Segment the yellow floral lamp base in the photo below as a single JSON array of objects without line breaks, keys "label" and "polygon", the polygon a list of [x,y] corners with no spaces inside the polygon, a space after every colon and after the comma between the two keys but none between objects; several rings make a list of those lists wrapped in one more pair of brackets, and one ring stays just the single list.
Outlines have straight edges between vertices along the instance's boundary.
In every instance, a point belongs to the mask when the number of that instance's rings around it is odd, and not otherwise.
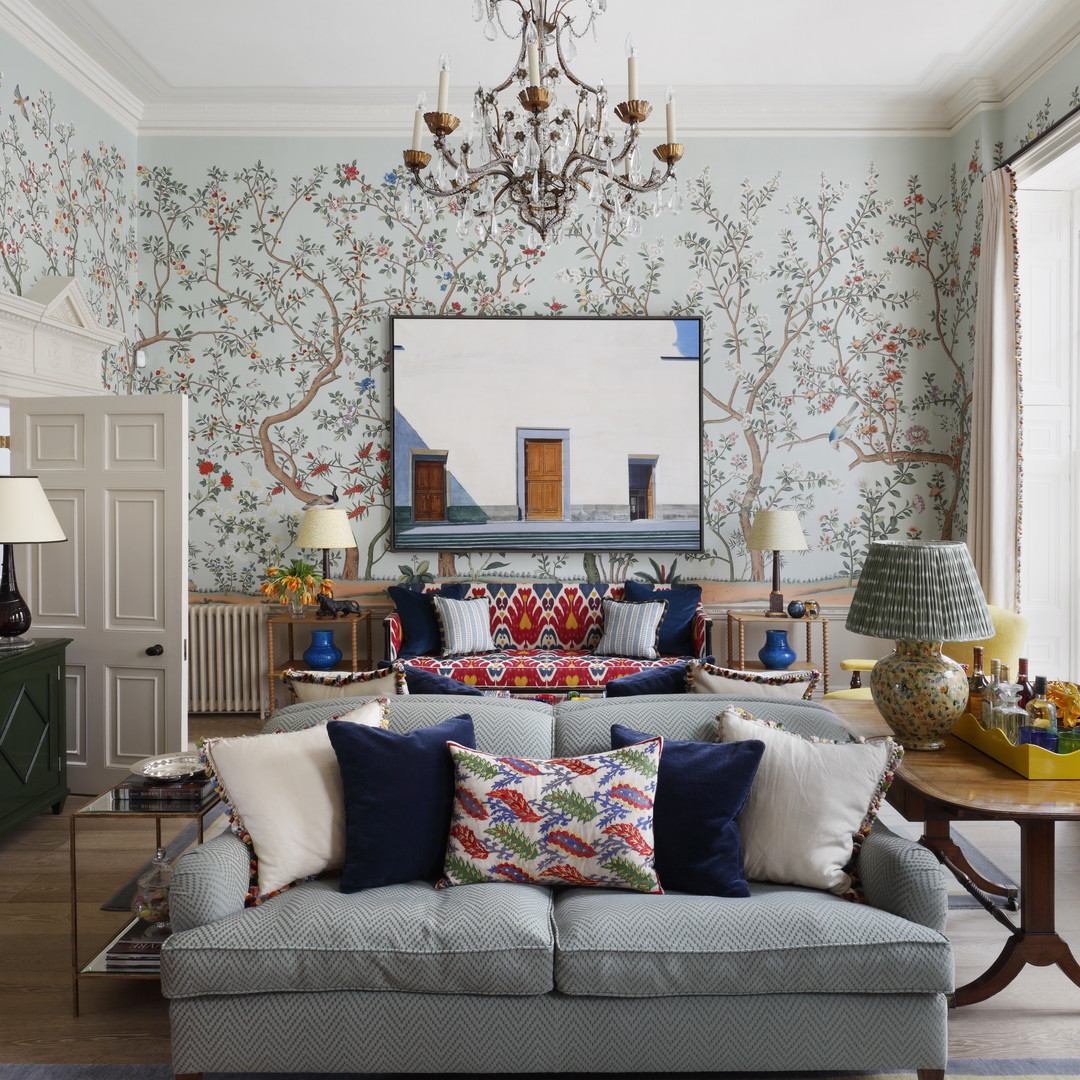
[{"label": "yellow floral lamp base", "polygon": [[962,667],[940,652],[940,643],[897,641],[895,652],[879,660],[872,671],[870,679],[872,696],[876,706],[900,743],[908,750],[939,750],[945,747],[944,738],[967,708],[969,690],[967,677]]}]

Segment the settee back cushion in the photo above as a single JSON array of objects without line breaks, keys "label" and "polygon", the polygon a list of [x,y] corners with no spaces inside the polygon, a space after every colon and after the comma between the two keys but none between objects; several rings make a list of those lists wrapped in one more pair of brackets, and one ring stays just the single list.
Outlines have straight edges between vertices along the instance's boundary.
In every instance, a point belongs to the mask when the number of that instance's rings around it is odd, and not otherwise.
[{"label": "settee back cushion", "polygon": [[604,583],[579,583],[569,584],[557,582],[513,583],[480,582],[472,584],[468,596],[489,598],[491,608],[491,630],[495,648],[502,650],[514,648],[588,650],[594,649],[603,632],[602,602],[604,598],[622,600],[623,586]]},{"label": "settee back cushion", "polygon": [[[487,753],[529,757],[548,758],[554,755],[553,717],[551,706],[543,702],[505,698],[465,698],[455,695],[411,694],[390,698],[388,730],[402,734],[466,713],[472,717],[477,748]],[[363,702],[362,698],[299,703],[279,710],[265,723],[264,731],[297,730],[341,716]],[[610,742],[603,748],[610,749]]]},{"label": "settee back cushion", "polygon": [[718,742],[717,718],[730,705],[739,705],[762,719],[777,721],[801,736],[845,740],[849,737],[846,727],[830,709],[817,703],[794,700],[740,697],[735,695],[688,695],[646,695],[630,698],[562,700],[555,707],[555,754],[569,756],[594,753],[610,747],[611,724],[616,723],[653,735],[682,740]]}]

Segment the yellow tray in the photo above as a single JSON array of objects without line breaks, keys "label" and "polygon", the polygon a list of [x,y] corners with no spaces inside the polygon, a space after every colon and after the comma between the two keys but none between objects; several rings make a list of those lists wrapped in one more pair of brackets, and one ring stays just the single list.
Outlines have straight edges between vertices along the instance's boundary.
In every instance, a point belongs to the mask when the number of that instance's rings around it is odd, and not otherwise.
[{"label": "yellow tray", "polygon": [[952,729],[952,734],[974,746],[982,752],[992,757],[1026,778],[1037,780],[1080,780],[1080,751],[1062,755],[1031,744],[1012,745],[1000,729],[987,730],[970,714],[963,714]]}]

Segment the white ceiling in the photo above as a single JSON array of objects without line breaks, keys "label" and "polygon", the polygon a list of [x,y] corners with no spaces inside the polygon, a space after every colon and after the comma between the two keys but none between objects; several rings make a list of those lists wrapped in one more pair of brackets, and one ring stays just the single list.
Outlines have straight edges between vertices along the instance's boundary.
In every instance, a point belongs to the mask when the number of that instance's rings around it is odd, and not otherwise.
[{"label": "white ceiling", "polygon": [[[630,31],[638,48],[642,93],[658,104],[668,83],[678,94],[682,131],[852,129],[947,131],[982,106],[1001,104],[1080,38],[1080,3],[1075,0],[700,0],[609,0],[607,13],[597,23],[598,42],[584,38],[574,68],[590,83],[603,77],[614,90],[625,76],[624,40]],[[68,77],[94,87],[95,96],[132,128],[141,132],[172,131],[318,133],[361,129],[376,135],[406,129],[418,89],[434,94],[439,54],[446,50],[452,59],[451,111],[461,112],[475,84],[502,81],[516,55],[505,37],[489,44],[471,14],[470,0],[2,0],[3,24],[34,49],[67,55]]]}]

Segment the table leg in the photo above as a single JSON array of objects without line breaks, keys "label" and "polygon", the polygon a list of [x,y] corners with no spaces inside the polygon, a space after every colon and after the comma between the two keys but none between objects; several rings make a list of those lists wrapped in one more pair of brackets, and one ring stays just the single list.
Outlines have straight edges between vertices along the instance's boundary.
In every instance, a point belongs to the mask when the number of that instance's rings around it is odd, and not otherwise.
[{"label": "table leg", "polygon": [[991,881],[980,874],[971,866],[962,850],[952,838],[949,821],[926,821],[924,825],[924,832],[920,842],[938,856],[965,888],[972,884],[985,893],[1006,898],[1009,909],[1014,911],[1019,909],[1016,888]]},{"label": "table leg", "polygon": [[1067,944],[1057,933],[1055,927],[1055,880],[1054,821],[1050,819],[1024,819],[1019,822],[1021,830],[1021,919],[998,957],[985,973],[956,991],[952,1003],[959,1006],[986,1000],[1009,984],[1025,965],[1042,966],[1057,965],[1075,984],[1080,985],[1080,966]]}]

